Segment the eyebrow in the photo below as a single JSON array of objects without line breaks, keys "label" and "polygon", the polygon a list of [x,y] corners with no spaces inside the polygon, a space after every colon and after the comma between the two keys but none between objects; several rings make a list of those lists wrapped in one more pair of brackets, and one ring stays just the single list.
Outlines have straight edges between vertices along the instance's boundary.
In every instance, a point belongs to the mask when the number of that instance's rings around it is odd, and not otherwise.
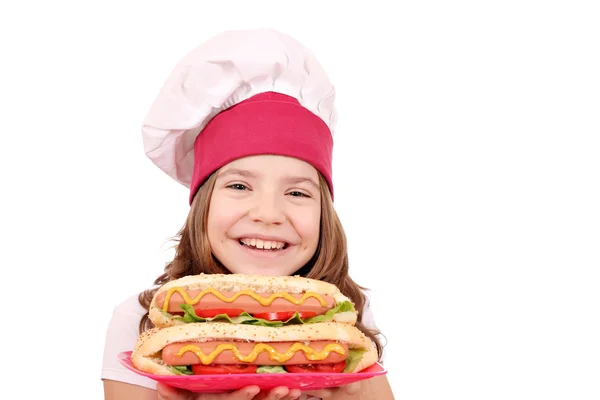
[{"label": "eyebrow", "polygon": [[287,177],[286,176],[285,181],[292,184],[296,184],[306,182],[312,185],[315,189],[319,190],[320,186],[312,179],[307,177]]},{"label": "eyebrow", "polygon": [[[218,174],[217,178],[222,178],[229,175],[238,175],[244,177],[252,178],[256,178],[258,175],[248,170],[238,169],[232,168],[234,169],[228,169]],[[286,176],[283,180],[288,183],[295,184],[303,183],[305,182],[311,185],[318,190],[320,189],[320,185],[312,179],[308,177],[300,176]]]},{"label": "eyebrow", "polygon": [[239,175],[245,177],[256,177],[256,174],[253,173],[247,170],[237,169],[227,169],[227,170],[220,172],[217,177],[219,178],[230,175]]}]

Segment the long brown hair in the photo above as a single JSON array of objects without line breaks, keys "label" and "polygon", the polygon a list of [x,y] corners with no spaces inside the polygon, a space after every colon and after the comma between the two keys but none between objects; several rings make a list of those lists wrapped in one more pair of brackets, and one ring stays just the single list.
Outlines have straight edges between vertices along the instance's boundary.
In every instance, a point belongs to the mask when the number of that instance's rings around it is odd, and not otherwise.
[{"label": "long brown hair", "polygon": [[[366,334],[376,345],[379,357],[381,359],[383,347],[378,337],[381,332],[367,328],[362,321],[362,311],[367,300],[363,287],[354,282],[349,275],[349,268],[346,235],[334,207],[326,180],[319,174],[321,193],[321,221],[319,243],[313,258],[294,275],[325,281],[337,286],[344,295],[351,299],[359,313],[356,327]],[[177,242],[175,257],[165,268],[165,272],[153,282],[157,287],[146,290],[139,295],[138,299],[141,305],[148,311],[152,299],[159,287],[170,281],[189,275],[216,273],[230,273],[212,253],[206,232],[210,202],[216,179],[214,172],[200,188],[194,198],[185,224],[173,240]],[[154,326],[148,317],[147,311],[139,323],[140,333]]]}]

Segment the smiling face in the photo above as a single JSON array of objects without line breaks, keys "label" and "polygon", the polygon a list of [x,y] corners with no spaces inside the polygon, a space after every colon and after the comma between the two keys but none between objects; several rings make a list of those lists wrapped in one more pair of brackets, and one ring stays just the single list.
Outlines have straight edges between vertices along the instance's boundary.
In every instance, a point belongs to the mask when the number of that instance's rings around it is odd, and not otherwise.
[{"label": "smiling face", "polygon": [[238,159],[221,168],[218,172],[210,203],[207,226],[208,238],[214,255],[231,273],[238,273],[272,275],[291,275],[307,263],[315,253],[319,242],[321,207],[319,176],[316,169],[308,163],[294,158],[271,155],[262,155]]}]

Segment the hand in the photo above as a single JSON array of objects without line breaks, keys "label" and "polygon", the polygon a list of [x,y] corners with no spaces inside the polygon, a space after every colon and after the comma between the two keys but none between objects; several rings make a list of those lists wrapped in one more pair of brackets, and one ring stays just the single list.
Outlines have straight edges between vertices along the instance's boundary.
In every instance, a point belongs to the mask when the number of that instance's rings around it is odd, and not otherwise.
[{"label": "hand", "polygon": [[176,388],[160,383],[157,384],[158,398],[161,400],[247,400],[251,399],[258,400],[294,400],[300,397],[301,393],[300,389],[289,389],[286,387],[277,387],[268,392],[263,392],[259,393],[260,390],[258,386],[249,386],[233,392],[220,394],[206,394],[196,393]]},{"label": "hand", "polygon": [[350,384],[339,387],[306,392],[305,393],[310,395],[316,397],[323,399],[327,399],[331,398],[335,396],[339,396],[342,394],[351,395],[359,393],[361,389],[361,385],[360,382],[355,382]]}]

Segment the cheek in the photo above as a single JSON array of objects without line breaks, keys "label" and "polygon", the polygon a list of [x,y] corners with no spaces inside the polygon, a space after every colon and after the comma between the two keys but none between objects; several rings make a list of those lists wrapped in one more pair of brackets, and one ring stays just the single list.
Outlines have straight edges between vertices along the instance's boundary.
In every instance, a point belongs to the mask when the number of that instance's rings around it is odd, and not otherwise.
[{"label": "cheek", "polygon": [[[207,230],[210,242],[214,242],[223,240],[223,237],[230,227],[234,218],[230,211],[228,212],[228,207],[215,206],[210,208],[208,215],[207,224]],[[215,204],[219,204],[216,201]]]},{"label": "cheek", "polygon": [[216,195],[212,198],[211,206],[209,210],[207,221],[207,229],[210,241],[215,243],[225,240],[225,237],[231,230],[244,216],[246,212],[242,204],[238,201],[232,201],[229,198]]},{"label": "cheek", "polygon": [[305,213],[300,217],[296,219],[296,223],[294,224],[306,247],[316,248],[319,240],[320,228],[320,209],[318,210],[311,210],[311,212]]}]

